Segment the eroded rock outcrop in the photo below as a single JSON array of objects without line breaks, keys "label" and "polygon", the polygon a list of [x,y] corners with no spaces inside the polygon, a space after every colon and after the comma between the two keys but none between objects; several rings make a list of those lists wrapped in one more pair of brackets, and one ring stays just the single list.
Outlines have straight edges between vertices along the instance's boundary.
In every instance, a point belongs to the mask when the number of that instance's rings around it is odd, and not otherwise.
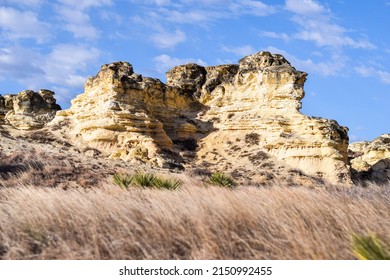
[{"label": "eroded rock outcrop", "polygon": [[371,141],[367,141],[351,143],[349,147],[349,152],[354,179],[373,181],[379,183],[384,183],[390,181],[390,134],[385,134]]},{"label": "eroded rock outcrop", "polygon": [[[304,94],[303,87],[307,74],[292,67],[285,58],[280,55],[273,55],[267,52],[263,52],[243,58],[240,62],[239,67],[232,66],[232,71],[228,71],[231,75],[225,75],[225,79],[210,92],[204,87],[199,101],[209,108],[200,119],[204,121],[212,121],[214,129],[209,135],[201,140],[199,144],[198,158],[204,161],[218,165],[226,161],[226,169],[230,163],[234,169],[239,165],[243,169],[258,169],[262,168],[254,165],[253,156],[263,151],[271,155],[293,167],[298,168],[311,175],[328,179],[334,182],[343,181],[349,181],[349,174],[347,150],[348,144],[347,128],[339,126],[336,121],[305,116],[299,112]],[[216,67],[211,69],[217,72],[220,68]]]},{"label": "eroded rock outcrop", "polygon": [[20,130],[28,130],[41,128],[55,117],[56,112],[62,108],[57,104],[52,91],[43,89],[38,92],[35,92],[31,90],[26,90],[14,95],[9,94],[2,96],[0,94],[0,118],[1,124],[8,124]]},{"label": "eroded rock outcrop", "polygon": [[87,80],[84,93],[73,100],[71,108],[60,112],[50,125],[54,128],[65,130],[62,137],[67,137],[73,142],[99,149],[112,157],[127,160],[138,160],[161,166],[173,165],[194,166],[204,166],[229,172],[240,172],[249,176],[265,168],[263,159],[271,157],[287,164],[293,168],[301,169],[307,174],[328,179],[334,182],[348,182],[350,178],[347,153],[348,145],[347,128],[340,126],[336,121],[305,116],[299,112],[304,94],[303,87],[307,74],[296,70],[283,56],[261,52],[241,59],[239,65],[224,65],[211,67],[189,64],[175,67],[168,72],[166,85],[159,80],[145,77],[134,73],[131,65],[125,62],[120,62],[104,65],[97,75]]},{"label": "eroded rock outcrop", "polygon": [[119,158],[125,160],[133,160],[165,167],[180,165],[180,158],[176,156],[173,150],[173,136],[192,132],[190,125],[186,123],[186,118],[179,119],[183,112],[190,113],[197,107],[192,104],[191,99],[181,94],[176,90],[167,90],[166,85],[159,80],[142,76],[133,72],[132,66],[127,61],[104,65],[97,75],[88,79],[85,84],[85,93],[72,100],[72,105],[70,109],[59,112],[51,126],[64,126],[68,129],[64,137],[70,137],[71,141],[98,149],[106,153],[112,158]]}]

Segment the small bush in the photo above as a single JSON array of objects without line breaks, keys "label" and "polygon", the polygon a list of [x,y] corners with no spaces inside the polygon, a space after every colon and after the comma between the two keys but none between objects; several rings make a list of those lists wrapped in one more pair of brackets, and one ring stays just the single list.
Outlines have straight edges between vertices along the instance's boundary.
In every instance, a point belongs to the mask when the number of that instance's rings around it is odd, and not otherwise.
[{"label": "small bush", "polygon": [[259,145],[260,137],[261,136],[257,133],[256,133],[252,132],[254,133],[250,133],[246,135],[245,136],[245,143],[247,143],[251,145]]},{"label": "small bush", "polygon": [[133,176],[116,173],[115,175],[114,173],[113,179],[114,183],[119,186],[119,187],[123,189],[127,189],[131,184],[133,180]]},{"label": "small bush", "polygon": [[131,186],[137,187],[148,188],[164,189],[171,190],[176,190],[180,188],[182,184],[181,180],[171,179],[167,179],[161,178],[152,173],[137,173],[133,175],[123,175],[118,173],[114,175],[114,183],[123,189],[127,189]]},{"label": "small bush", "polygon": [[379,238],[373,235],[364,236],[354,235],[352,241],[353,251],[357,258],[364,260],[390,260],[390,251],[385,249],[383,243],[379,239]]},{"label": "small bush", "polygon": [[155,187],[159,189],[176,190],[180,188],[182,184],[182,182],[178,180],[172,179],[168,179],[156,178],[154,182],[154,187]]},{"label": "small bush", "polygon": [[213,173],[206,181],[206,183],[214,185],[232,188],[236,185],[236,183],[232,177],[228,175],[222,173],[216,172],[217,173]]},{"label": "small bush", "polygon": [[133,176],[133,185],[140,187],[154,187],[154,183],[157,178],[155,174],[151,173],[138,173]]}]

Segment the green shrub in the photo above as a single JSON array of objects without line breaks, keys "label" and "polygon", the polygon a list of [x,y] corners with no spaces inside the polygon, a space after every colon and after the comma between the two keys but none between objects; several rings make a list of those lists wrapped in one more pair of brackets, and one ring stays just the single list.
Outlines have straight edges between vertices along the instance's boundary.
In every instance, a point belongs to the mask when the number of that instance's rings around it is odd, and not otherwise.
[{"label": "green shrub", "polygon": [[134,185],[138,187],[154,187],[154,183],[157,178],[155,174],[151,173],[136,173],[133,177],[133,185]]},{"label": "green shrub", "polygon": [[206,180],[206,183],[214,185],[221,186],[225,187],[232,188],[236,185],[236,183],[232,177],[228,175],[218,172],[214,173]]},{"label": "green shrub", "polygon": [[182,184],[182,182],[178,180],[174,179],[170,179],[156,178],[156,180],[154,182],[154,187],[158,188],[159,189],[176,190],[180,188]]},{"label": "green shrub", "polygon": [[369,235],[365,236],[361,235],[354,235],[352,242],[353,251],[357,258],[363,260],[390,260],[390,251],[385,249],[384,245],[379,238],[373,235]]},{"label": "green shrub", "polygon": [[181,180],[171,179],[167,179],[161,178],[152,173],[137,173],[133,175],[124,175],[116,173],[113,178],[114,179],[114,183],[123,189],[127,189],[131,186],[137,187],[148,188],[164,189],[171,190],[176,190],[180,188],[182,184]]},{"label": "green shrub", "polygon": [[119,187],[123,189],[127,189],[131,184],[133,180],[133,176],[129,175],[125,175],[117,173],[115,173],[113,177],[113,180],[115,184],[119,186]]}]

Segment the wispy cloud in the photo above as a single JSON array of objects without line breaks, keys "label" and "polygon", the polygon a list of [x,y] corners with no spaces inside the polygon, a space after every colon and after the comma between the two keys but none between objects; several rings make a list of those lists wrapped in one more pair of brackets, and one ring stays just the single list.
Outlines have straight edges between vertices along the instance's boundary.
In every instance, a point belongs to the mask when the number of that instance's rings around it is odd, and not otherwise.
[{"label": "wispy cloud", "polygon": [[30,49],[17,46],[10,47],[0,48],[0,78],[5,79],[15,79],[19,81],[30,79],[39,75],[43,75],[44,71],[40,68],[39,63],[41,60],[42,56],[38,53]]},{"label": "wispy cloud", "polygon": [[170,32],[162,31],[152,35],[151,37],[151,41],[154,42],[155,47],[160,48],[170,48],[174,47],[178,44],[183,42],[186,41],[186,34],[180,30],[176,30],[176,31],[172,33]]},{"label": "wispy cloud", "polygon": [[314,0],[286,0],[285,3],[284,9],[292,14],[291,20],[297,27],[297,31],[292,33],[291,35],[284,33],[280,33],[269,31],[263,31],[260,35],[266,37],[277,38],[285,40],[293,39],[306,41],[314,43],[319,47],[326,47],[335,49],[340,48],[347,47],[359,49],[373,49],[377,47],[365,38],[355,38],[350,35],[348,30],[342,26],[336,23],[331,11],[325,6]]},{"label": "wispy cloud", "polygon": [[86,78],[86,76],[82,74],[87,68],[88,64],[96,63],[100,55],[100,51],[95,48],[80,44],[62,44],[54,47],[52,51],[45,58],[45,62],[42,66],[47,82],[74,87],[78,87],[82,86]]},{"label": "wispy cloud", "polygon": [[195,63],[204,66],[208,65],[207,64],[206,62],[200,59],[188,58],[180,58],[172,57],[166,54],[162,54],[154,58],[154,60],[156,63],[156,68],[159,73],[164,73],[170,69],[176,66],[188,63]]},{"label": "wispy cloud", "polygon": [[289,11],[290,11],[296,14],[307,16],[311,16],[320,15],[326,12],[326,8],[320,4],[312,0],[286,0],[285,4],[285,8]]},{"label": "wispy cloud", "polygon": [[289,34],[285,33],[280,33],[268,31],[261,31],[260,34],[260,36],[265,37],[273,38],[277,39],[281,39],[285,41],[288,41],[292,39],[292,38]]},{"label": "wispy cloud", "polygon": [[260,50],[256,50],[253,46],[249,45],[245,45],[243,46],[235,47],[231,47],[223,46],[222,49],[223,51],[232,53],[236,55],[236,56],[243,57],[254,53]]},{"label": "wispy cloud", "polygon": [[92,25],[89,12],[87,11],[91,8],[95,7],[99,7],[112,4],[112,0],[85,0],[81,1],[77,0],[59,0],[56,7],[56,11],[60,18],[60,20],[64,22],[63,28],[73,34],[75,38],[81,39],[94,39],[98,38],[100,33],[98,29]]},{"label": "wispy cloud", "polygon": [[390,84],[390,72],[379,69],[373,68],[375,67],[365,66],[359,66],[354,68],[355,72],[362,76],[363,77],[374,77],[380,79],[383,83],[387,84]]},{"label": "wispy cloud", "polygon": [[[181,0],[177,1],[155,0],[128,0],[131,2],[143,6],[139,13],[132,17],[133,23],[137,25],[141,25],[150,29],[150,35],[142,34],[142,36],[148,36],[151,41],[163,48],[169,48],[179,43],[184,42],[186,38],[184,32],[184,25],[191,25],[202,28],[207,28],[211,24],[215,23],[220,20],[238,18],[249,15],[256,16],[266,16],[275,13],[276,9],[274,6],[268,5],[261,1],[249,0],[229,0],[225,1],[219,0]],[[176,29],[176,33],[171,34],[165,30]],[[171,37],[172,43],[167,40],[167,37]]]},{"label": "wispy cloud", "polygon": [[316,73],[322,76],[337,76],[342,75],[345,68],[347,64],[346,58],[342,56],[335,53],[327,57],[325,61],[315,61],[311,59],[307,58],[308,59],[302,59],[295,56],[285,51],[275,47],[270,46],[265,49],[271,52],[281,54],[295,67],[299,70],[304,71],[310,73]]},{"label": "wispy cloud", "polygon": [[94,39],[98,38],[99,34],[98,29],[93,26],[90,22],[90,18],[88,14],[83,11],[79,10],[75,10],[69,7],[61,7],[57,11],[63,21],[65,22],[64,29],[72,33],[75,38]]},{"label": "wispy cloud", "polygon": [[17,0],[19,1],[12,0],[5,0],[5,3],[14,4],[16,4],[20,6],[35,7],[37,7],[41,5],[48,0]]},{"label": "wispy cloud", "polygon": [[111,0],[81,0],[83,1],[77,0],[58,0],[58,3],[65,6],[72,7],[78,10],[85,10],[92,7],[99,7],[107,5],[111,5],[113,1]]},{"label": "wispy cloud", "polygon": [[4,7],[0,7],[0,30],[2,35],[7,38],[11,40],[26,39],[33,39],[40,43],[47,41],[50,36],[49,26],[50,25],[40,20],[38,14],[34,12],[30,11],[24,11],[18,10],[14,8]]},{"label": "wispy cloud", "polygon": [[54,46],[52,50],[47,54],[43,54],[38,51],[23,47],[18,47],[14,46],[0,49],[0,78],[7,79],[12,79],[17,81],[21,84],[28,88],[35,89],[39,89],[43,87],[52,87],[75,88],[81,88],[87,76],[88,65],[97,63],[100,56],[100,51],[95,48],[79,44],[63,44]]}]

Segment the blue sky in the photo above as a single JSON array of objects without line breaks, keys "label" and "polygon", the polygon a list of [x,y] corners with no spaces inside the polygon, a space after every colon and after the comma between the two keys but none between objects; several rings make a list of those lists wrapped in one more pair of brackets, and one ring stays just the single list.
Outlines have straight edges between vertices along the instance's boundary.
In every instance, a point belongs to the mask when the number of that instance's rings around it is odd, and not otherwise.
[{"label": "blue sky", "polygon": [[203,65],[212,65],[237,62],[241,57],[263,50],[283,54],[297,69],[310,73],[305,87],[306,92],[302,112],[309,115],[335,119],[342,125],[349,127],[351,141],[370,140],[384,133],[390,133],[390,34],[388,29],[390,25],[390,0],[351,1],[331,0],[327,1],[311,0],[176,0],[0,0],[0,94],[15,93],[25,89],[37,89],[45,88],[54,90],[60,104],[66,109],[71,99],[83,91],[83,84],[87,76],[95,75],[102,64],[118,61],[127,61],[133,64],[136,72],[165,80],[165,72],[175,65],[193,62]]}]

